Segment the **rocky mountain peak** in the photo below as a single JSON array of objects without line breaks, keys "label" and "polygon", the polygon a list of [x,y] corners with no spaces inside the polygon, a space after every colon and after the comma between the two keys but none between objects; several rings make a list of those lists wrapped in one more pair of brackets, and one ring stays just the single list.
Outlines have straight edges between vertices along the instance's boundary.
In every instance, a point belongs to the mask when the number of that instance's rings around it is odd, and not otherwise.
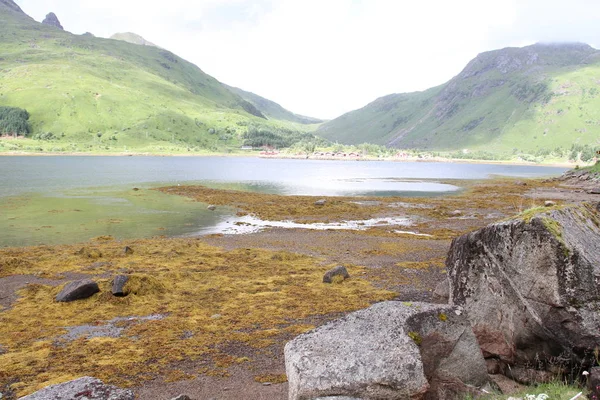
[{"label": "rocky mountain peak", "polygon": [[14,1],[10,0],[0,0],[0,5],[6,6],[7,7],[13,11],[21,13],[25,14],[24,13],[22,10]]},{"label": "rocky mountain peak", "polygon": [[48,25],[64,30],[64,29],[57,17],[53,12],[50,12],[41,23]]}]

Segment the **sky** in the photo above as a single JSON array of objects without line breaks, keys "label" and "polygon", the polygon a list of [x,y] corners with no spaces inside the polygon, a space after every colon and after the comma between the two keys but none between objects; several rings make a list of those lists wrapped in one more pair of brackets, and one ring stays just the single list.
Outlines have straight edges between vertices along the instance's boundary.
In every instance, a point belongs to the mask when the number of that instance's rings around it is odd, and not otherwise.
[{"label": "sky", "polygon": [[539,42],[585,42],[598,49],[600,34],[600,0],[268,0],[167,0],[15,0],[25,12],[40,22],[48,12],[54,12],[66,30],[76,34],[90,32],[99,37],[109,37],[116,32],[134,32],[192,62],[220,81],[263,96],[296,113],[319,118],[331,119],[349,111],[360,108],[379,97],[389,94],[424,90],[444,83],[456,75],[479,53],[510,46],[523,46]]}]

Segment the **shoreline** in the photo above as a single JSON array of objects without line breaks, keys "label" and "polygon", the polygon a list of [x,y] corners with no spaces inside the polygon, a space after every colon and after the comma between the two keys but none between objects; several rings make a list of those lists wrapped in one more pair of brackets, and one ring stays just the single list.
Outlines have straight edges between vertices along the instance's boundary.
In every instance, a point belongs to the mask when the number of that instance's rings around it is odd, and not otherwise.
[{"label": "shoreline", "polygon": [[353,158],[331,157],[320,157],[286,154],[268,155],[237,153],[206,153],[182,154],[174,153],[162,154],[138,152],[94,153],[68,152],[42,153],[36,152],[0,152],[0,157],[113,157],[239,157],[274,159],[286,159],[316,161],[337,161],[360,162],[375,162],[379,161],[392,162],[418,162],[441,163],[472,164],[511,165],[529,166],[574,168],[578,165],[581,167],[586,167],[594,164],[593,162],[586,164],[582,163],[560,162],[538,163],[524,161],[498,160],[459,159],[438,157],[426,158],[410,157],[412,158],[388,158],[368,157]]}]

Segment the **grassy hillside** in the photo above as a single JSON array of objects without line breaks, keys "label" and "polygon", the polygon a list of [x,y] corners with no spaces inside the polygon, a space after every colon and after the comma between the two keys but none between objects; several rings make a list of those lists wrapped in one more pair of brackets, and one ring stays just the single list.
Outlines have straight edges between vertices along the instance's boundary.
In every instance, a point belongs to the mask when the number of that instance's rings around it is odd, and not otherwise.
[{"label": "grassy hillside", "polygon": [[36,22],[26,15],[10,0],[0,0],[0,106],[25,108],[30,114],[31,139],[12,141],[0,140],[0,150],[109,151],[129,150],[167,152],[192,150],[199,151],[219,151],[240,146],[249,126],[266,124],[271,131],[278,132],[283,129],[283,135],[292,132],[304,132],[310,129],[302,125],[276,121],[266,121],[254,106],[231,92],[215,79],[201,71],[198,67],[163,49],[85,35],[79,36]]},{"label": "grassy hillside", "polygon": [[263,114],[270,119],[283,120],[303,124],[319,124],[324,121],[316,118],[308,117],[296,114],[284,108],[279,104],[255,94],[251,92],[248,92],[238,88],[226,85],[228,89],[253,105]]},{"label": "grassy hillside", "polygon": [[321,126],[318,133],[325,138],[347,144],[370,142],[395,147],[440,150],[464,150],[511,154],[522,152],[541,153],[553,151],[558,147],[566,151],[574,144],[600,147],[600,52],[584,44],[537,44],[522,48],[510,48],[484,53],[473,59],[460,74],[444,85],[422,92],[390,95],[379,99],[361,109],[346,114]]}]

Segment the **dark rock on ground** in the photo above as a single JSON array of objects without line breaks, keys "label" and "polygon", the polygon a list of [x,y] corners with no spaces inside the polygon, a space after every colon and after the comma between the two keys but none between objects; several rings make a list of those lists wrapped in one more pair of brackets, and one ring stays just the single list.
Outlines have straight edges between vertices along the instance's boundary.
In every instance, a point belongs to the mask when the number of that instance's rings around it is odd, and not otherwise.
[{"label": "dark rock on ground", "polygon": [[464,307],[485,356],[497,358],[509,366],[535,366],[541,369],[560,358],[568,365],[586,366],[593,362],[590,356],[600,342],[600,233],[599,204],[587,204],[547,210],[491,225],[455,239],[451,246],[446,264],[451,284],[450,303]]},{"label": "dark rock on ground", "polygon": [[323,282],[326,283],[332,283],[334,278],[334,277],[339,276],[343,278],[342,280],[344,280],[350,278],[350,276],[346,268],[342,266],[337,266],[330,270],[325,273],[323,277]]},{"label": "dark rock on ground", "polygon": [[468,321],[457,307],[419,303],[404,303],[391,301],[376,304],[299,336],[285,346],[285,358],[290,400],[304,399],[332,398],[385,399],[447,399],[477,392],[477,388],[489,383],[484,360]]},{"label": "dark rock on ground", "polygon": [[600,188],[593,188],[588,191],[589,194],[600,194]]},{"label": "dark rock on ground", "polygon": [[588,388],[590,391],[590,395],[587,397],[591,400],[600,400],[600,367],[594,367],[589,371],[589,375],[587,377],[588,382],[587,383]]},{"label": "dark rock on ground", "polygon": [[127,275],[118,275],[113,279],[112,288],[112,294],[115,296],[122,297],[127,296],[128,292],[126,292],[124,288],[129,278]]},{"label": "dark rock on ground", "polygon": [[48,13],[45,18],[42,22],[44,24],[52,26],[62,30],[64,30],[57,17],[53,12]]},{"label": "dark rock on ground", "polygon": [[30,395],[20,398],[20,400],[56,400],[60,399],[69,400],[78,400],[82,399],[93,400],[134,400],[135,397],[132,391],[118,388],[117,387],[103,384],[99,379],[88,377],[83,377],[75,380],[47,387]]},{"label": "dark rock on ground", "polygon": [[557,379],[556,373],[550,371],[538,370],[531,368],[527,368],[519,366],[514,366],[508,369],[503,373],[514,381],[524,385],[533,385],[547,383],[554,381]]},{"label": "dark rock on ground", "polygon": [[124,254],[129,255],[133,254],[134,252],[134,251],[131,247],[127,246],[126,246],[123,251],[124,251]]},{"label": "dark rock on ground", "polygon": [[56,297],[56,301],[61,302],[69,302],[73,301],[87,298],[100,291],[98,285],[95,281],[87,279],[67,283],[61,291]]}]

